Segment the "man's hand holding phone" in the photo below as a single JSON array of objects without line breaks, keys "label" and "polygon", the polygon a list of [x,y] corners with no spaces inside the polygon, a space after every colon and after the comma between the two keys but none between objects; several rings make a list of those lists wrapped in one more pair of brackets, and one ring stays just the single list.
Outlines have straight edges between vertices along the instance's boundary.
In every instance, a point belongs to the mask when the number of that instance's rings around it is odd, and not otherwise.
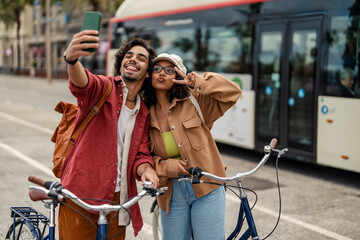
[{"label": "man's hand holding phone", "polygon": [[85,12],[83,18],[82,26],[81,28],[81,32],[74,35],[72,40],[70,44],[64,54],[64,59],[67,63],[71,65],[75,65],[78,60],[81,56],[90,56],[94,55],[95,51],[99,46],[99,34],[101,22],[101,16],[102,16],[100,12]]},{"label": "man's hand holding phone", "polygon": [[64,55],[65,57],[66,55],[66,61],[69,62],[74,61],[78,59],[82,56],[91,56],[95,54],[95,52],[91,52],[85,49],[95,49],[99,47],[99,42],[98,31],[96,30],[84,30],[74,35],[72,40],[67,49]]}]

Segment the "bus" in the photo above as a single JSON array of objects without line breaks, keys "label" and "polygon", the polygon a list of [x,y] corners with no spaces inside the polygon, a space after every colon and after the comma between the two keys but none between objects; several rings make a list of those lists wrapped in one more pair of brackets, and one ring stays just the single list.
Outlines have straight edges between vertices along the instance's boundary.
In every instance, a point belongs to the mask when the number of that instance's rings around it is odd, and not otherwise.
[{"label": "bus", "polygon": [[179,54],[188,70],[200,73],[208,71],[218,72],[239,85],[243,91],[242,98],[213,125],[212,133],[216,141],[259,152],[274,137],[278,138],[280,147],[287,147],[289,151],[287,156],[294,159],[349,171],[360,172],[360,124],[359,33],[360,2],[356,0],[181,0],[125,0],[109,23],[108,34],[107,74],[112,74],[113,56],[123,41],[135,37],[143,38],[159,53],[165,52]]}]

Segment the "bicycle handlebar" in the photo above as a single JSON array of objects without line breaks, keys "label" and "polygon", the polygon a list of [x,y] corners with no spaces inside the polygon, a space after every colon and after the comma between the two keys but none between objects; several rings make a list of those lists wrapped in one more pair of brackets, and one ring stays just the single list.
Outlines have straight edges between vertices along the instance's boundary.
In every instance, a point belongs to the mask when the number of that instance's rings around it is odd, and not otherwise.
[{"label": "bicycle handlebar", "polygon": [[[275,152],[278,153],[278,157],[280,157],[284,155],[287,150],[286,148],[282,150],[275,149],[277,143],[277,139],[273,138],[270,143],[269,145],[264,146],[264,149],[265,155],[255,168],[247,172],[243,173],[239,173],[231,177],[220,177],[204,171],[201,168],[197,167],[192,167],[188,169],[188,172],[193,176],[192,183],[199,183],[204,182],[199,179],[203,176],[207,177],[214,180],[222,182],[229,182],[235,180],[240,180],[254,173],[263,165],[264,165],[269,158],[271,154],[271,152]],[[184,179],[179,179],[179,181],[185,181],[190,179],[182,178]]]},{"label": "bicycle handlebar", "polygon": [[[149,182],[145,182],[142,190],[139,194],[122,205],[112,205],[108,204],[96,205],[89,204],[78,198],[75,194],[61,186],[61,184],[57,182],[47,181],[35,176],[29,176],[28,179],[29,181],[45,188],[41,188],[32,186],[29,187],[29,191],[30,197],[33,201],[42,200],[44,195],[45,194],[53,199],[58,199],[61,201],[64,197],[71,199],[75,203],[81,207],[88,210],[99,212],[106,212],[117,211],[123,208],[129,209],[133,205],[146,195],[157,196],[162,195],[167,188],[166,187],[158,189],[151,187],[153,183]],[[39,195],[33,192],[35,191],[41,192]]]}]

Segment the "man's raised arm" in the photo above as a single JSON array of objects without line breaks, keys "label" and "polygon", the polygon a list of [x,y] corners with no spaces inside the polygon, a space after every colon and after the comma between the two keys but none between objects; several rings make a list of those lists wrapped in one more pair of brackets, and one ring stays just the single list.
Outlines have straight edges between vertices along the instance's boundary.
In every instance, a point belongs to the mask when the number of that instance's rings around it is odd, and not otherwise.
[{"label": "man's raised arm", "polygon": [[[84,30],[74,35],[71,42],[68,47],[64,54],[64,60],[68,63],[67,65],[68,73],[72,83],[76,86],[80,88],[84,88],[88,83],[88,79],[83,66],[78,60],[82,56],[91,56],[95,54],[95,52],[86,51],[83,49],[94,48],[98,48],[99,44],[99,37],[95,36],[99,33],[94,30]],[[96,42],[94,43],[84,43],[88,41]]]}]

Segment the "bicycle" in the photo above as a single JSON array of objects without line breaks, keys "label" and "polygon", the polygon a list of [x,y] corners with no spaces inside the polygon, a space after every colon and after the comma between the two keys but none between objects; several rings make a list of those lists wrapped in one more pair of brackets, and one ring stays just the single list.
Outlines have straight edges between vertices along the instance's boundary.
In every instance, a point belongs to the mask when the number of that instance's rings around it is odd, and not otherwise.
[{"label": "bicycle", "polygon": [[[244,188],[242,185],[242,179],[255,173],[259,168],[265,164],[272,154],[277,154],[276,163],[276,174],[279,199],[279,213],[277,221],[273,229],[264,239],[268,238],[275,230],[280,220],[281,210],[281,200],[280,187],[278,175],[278,161],[280,157],[284,156],[288,149],[286,148],[280,150],[275,148],[278,140],[274,139],[268,145],[264,146],[264,155],[263,157],[256,167],[249,171],[244,173],[237,173],[236,175],[229,177],[221,177],[208,173],[197,167],[192,167],[187,170],[192,177],[193,178],[182,178],[177,181],[190,181],[194,184],[200,184],[204,183],[211,184],[217,184],[212,182],[206,182],[200,179],[206,177],[220,182],[227,183],[233,181],[237,182],[235,186],[224,184],[218,184],[232,191],[240,200],[240,205],[237,222],[236,226],[232,233],[228,236],[227,240],[235,240],[239,234],[246,218],[248,227],[238,239],[242,240],[249,239],[250,235],[252,239],[260,239],[257,230],[251,210],[253,209],[257,201],[257,195],[253,190]],[[153,224],[153,235],[155,240],[161,239],[158,236],[161,230],[158,225],[159,219],[154,213]],[[256,196],[255,202],[251,208],[245,190],[252,192]],[[158,212],[158,206],[154,204],[150,212],[152,212]],[[239,194],[237,194],[232,188],[236,188],[239,190]]]},{"label": "bicycle", "polygon": [[96,240],[107,240],[108,221],[106,217],[110,212],[120,211],[120,209],[125,209],[130,216],[129,208],[145,196],[149,195],[153,197],[163,194],[166,188],[156,189],[151,187],[153,183],[149,182],[145,182],[142,191],[136,196],[129,200],[124,205],[112,205],[108,204],[96,205],[92,205],[85,202],[68,190],[61,186],[61,184],[57,182],[46,181],[34,176],[29,176],[28,180],[33,183],[34,183],[42,187],[32,186],[29,187],[29,196],[34,201],[43,201],[46,207],[50,209],[49,218],[38,211],[30,207],[11,207],[11,215],[13,222],[8,231],[5,239],[11,240],[28,239],[32,239],[36,240],[40,239],[49,240],[55,240],[55,210],[58,204],[63,204],[65,199],[70,199],[79,206],[87,210],[99,212]]}]

